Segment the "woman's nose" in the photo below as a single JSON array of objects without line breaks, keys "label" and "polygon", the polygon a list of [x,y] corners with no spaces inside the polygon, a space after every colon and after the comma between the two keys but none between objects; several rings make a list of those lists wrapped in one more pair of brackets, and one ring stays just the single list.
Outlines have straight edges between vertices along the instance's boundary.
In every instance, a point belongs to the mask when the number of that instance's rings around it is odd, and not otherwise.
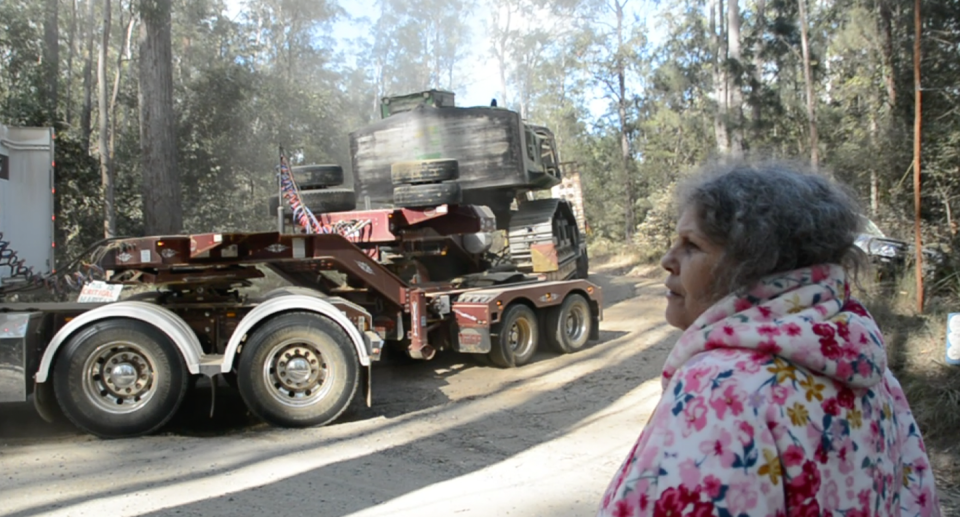
[{"label": "woman's nose", "polygon": [[676,262],[674,256],[674,247],[672,247],[661,257],[660,265],[666,270],[673,274],[677,274],[676,267]]}]

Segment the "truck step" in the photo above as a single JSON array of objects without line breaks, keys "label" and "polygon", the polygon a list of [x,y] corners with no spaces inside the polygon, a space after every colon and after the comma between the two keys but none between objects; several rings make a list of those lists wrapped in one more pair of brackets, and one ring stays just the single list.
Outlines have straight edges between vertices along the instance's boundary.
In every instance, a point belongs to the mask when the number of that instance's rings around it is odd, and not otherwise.
[{"label": "truck step", "polygon": [[224,360],[224,354],[206,354],[200,357],[200,373],[204,375],[211,376],[221,373],[221,365]]}]

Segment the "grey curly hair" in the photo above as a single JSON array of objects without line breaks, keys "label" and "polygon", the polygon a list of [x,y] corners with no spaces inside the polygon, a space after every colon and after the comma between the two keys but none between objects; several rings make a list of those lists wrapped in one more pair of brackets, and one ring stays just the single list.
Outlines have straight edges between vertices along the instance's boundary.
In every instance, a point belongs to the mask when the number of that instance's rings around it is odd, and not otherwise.
[{"label": "grey curly hair", "polygon": [[740,163],[716,165],[704,170],[681,185],[678,191],[678,207],[681,213],[687,209],[693,209],[701,230],[707,238],[725,250],[715,269],[713,291],[718,297],[735,292],[744,292],[766,275],[826,263],[840,264],[845,267],[855,283],[865,255],[853,244],[862,225],[858,203],[848,190],[822,176],[810,173],[792,165],[780,162],[757,164]]}]

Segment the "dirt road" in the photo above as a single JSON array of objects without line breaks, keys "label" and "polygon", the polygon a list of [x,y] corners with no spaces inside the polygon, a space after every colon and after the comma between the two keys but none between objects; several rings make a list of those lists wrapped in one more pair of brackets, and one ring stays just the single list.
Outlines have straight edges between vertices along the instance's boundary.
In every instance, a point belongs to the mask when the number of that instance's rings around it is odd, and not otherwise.
[{"label": "dirt road", "polygon": [[53,426],[40,422],[27,405],[0,405],[0,516],[79,515],[288,516],[436,516],[463,515],[592,516],[603,490],[641,428],[659,395],[659,370],[676,335],[663,321],[662,279],[600,273],[592,278],[603,285],[606,305],[601,342],[577,354],[561,357],[543,354],[532,364],[512,371],[480,366],[468,357],[450,354],[430,362],[388,362],[374,367],[374,407],[357,411],[325,428],[298,430],[274,429],[250,419],[238,397],[229,390],[218,390],[214,420],[209,420],[209,390],[200,391],[163,433],[145,438],[105,441],[82,435],[68,425]]}]

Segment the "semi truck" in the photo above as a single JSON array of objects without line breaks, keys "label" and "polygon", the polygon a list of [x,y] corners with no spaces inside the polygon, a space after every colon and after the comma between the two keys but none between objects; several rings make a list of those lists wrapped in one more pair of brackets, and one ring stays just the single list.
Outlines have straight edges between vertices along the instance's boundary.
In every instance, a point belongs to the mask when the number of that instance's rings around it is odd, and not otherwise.
[{"label": "semi truck", "polygon": [[[64,416],[83,431],[105,438],[137,436],[154,432],[169,421],[190,391],[187,386],[196,378],[224,379],[236,388],[251,412],[272,425],[288,427],[318,426],[334,421],[364,391],[370,405],[373,367],[387,347],[398,348],[414,359],[429,360],[444,351],[480,355],[502,368],[523,366],[543,344],[557,353],[574,353],[598,337],[602,310],[602,290],[590,281],[519,268],[514,261],[502,266],[490,257],[491,235],[501,224],[492,208],[447,198],[358,210],[349,207],[349,189],[342,188],[343,170],[335,166],[287,167],[282,159],[275,208],[280,227],[274,232],[193,234],[108,239],[89,250],[87,279],[97,276],[74,303],[0,302],[0,403],[32,400],[39,414],[48,421]],[[18,270],[0,290],[0,296],[35,286],[50,285],[49,277]],[[247,288],[270,270],[289,284],[263,293],[250,294]],[[140,292],[122,299],[119,286],[137,286]],[[431,166],[401,164],[396,170],[425,171]],[[449,267],[439,275],[425,266],[431,262]]]}]

